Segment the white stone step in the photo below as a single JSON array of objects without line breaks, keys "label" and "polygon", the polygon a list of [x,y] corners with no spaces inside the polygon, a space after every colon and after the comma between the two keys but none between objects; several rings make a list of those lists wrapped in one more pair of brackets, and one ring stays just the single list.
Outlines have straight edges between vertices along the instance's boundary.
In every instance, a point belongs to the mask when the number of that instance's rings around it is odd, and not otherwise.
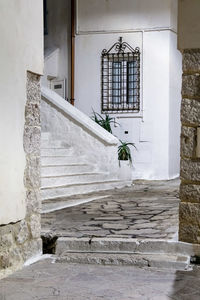
[{"label": "white stone step", "polygon": [[48,132],[42,132],[41,135],[41,140],[49,140],[50,138],[50,133]]},{"label": "white stone step", "polygon": [[74,155],[74,156],[69,155],[67,156],[45,156],[41,157],[41,166],[60,166],[64,165],[71,164],[85,163],[85,158],[83,157],[78,156]]},{"label": "white stone step", "polygon": [[92,165],[84,163],[72,164],[71,163],[69,164],[58,166],[42,166],[41,169],[41,175],[42,177],[49,176],[64,176],[70,174],[74,174],[88,172],[93,172],[95,171],[95,167]]},{"label": "white stone step", "polygon": [[116,188],[121,188],[127,185],[131,185],[131,182],[122,182],[118,180],[114,179],[112,180],[97,182],[81,182],[73,184],[69,184],[67,185],[50,188],[42,188],[41,191],[41,196],[42,200],[48,199],[52,199],[70,196],[73,195],[84,194],[96,191],[105,190]]},{"label": "white stone step", "polygon": [[102,200],[109,197],[109,195],[97,196],[89,196],[85,197],[85,195],[81,195],[79,198],[75,197],[74,198],[70,197],[58,199],[52,200],[54,199],[43,201],[42,206],[42,214],[43,214],[55,211],[62,210],[62,209],[70,207],[79,205],[93,201],[98,200]]},{"label": "white stone step", "polygon": [[42,177],[41,180],[41,187],[44,188],[55,187],[64,185],[69,184],[78,183],[80,182],[89,183],[93,181],[100,181],[104,180],[109,177],[108,176],[109,174],[104,172],[100,173],[90,172],[92,173],[85,173],[79,174],[81,173],[75,174],[71,174],[63,176],[50,176]]},{"label": "white stone step", "polygon": [[46,147],[48,148],[42,148],[41,151],[41,157],[48,156],[46,157],[57,156],[65,156],[72,155],[73,153],[73,149],[72,147],[64,148],[50,148]]},{"label": "white stone step", "polygon": [[71,146],[66,142],[68,141],[55,140],[43,138],[41,138],[41,148],[67,148]]},{"label": "white stone step", "polygon": [[92,237],[92,242],[90,237],[77,238],[75,237],[67,237],[63,236],[58,238],[57,242],[57,246],[56,250],[58,255],[61,255],[66,252],[83,252],[87,253],[91,252],[98,253],[112,253],[141,254],[163,254],[174,255],[195,256],[200,257],[200,245],[174,241],[173,240],[149,239],[123,238],[108,238]]},{"label": "white stone step", "polygon": [[156,254],[147,255],[143,254],[134,254],[112,253],[84,253],[78,252],[80,253],[66,253],[57,259],[58,262],[65,262],[72,263],[87,264],[110,265],[125,265],[143,267],[149,267],[163,269],[188,270],[189,266],[190,260],[188,256],[178,255]]},{"label": "white stone step", "polygon": [[186,269],[190,268],[190,261],[192,257],[200,257],[200,245],[195,245],[181,242],[155,239],[144,239],[144,240],[132,238],[127,239],[123,238],[100,238],[92,237],[94,238],[86,237],[84,238],[68,237],[63,236],[58,238],[56,244],[56,254],[62,261],[66,260],[72,262],[102,264],[126,264],[143,266],[146,260],[148,267],[169,268]]}]

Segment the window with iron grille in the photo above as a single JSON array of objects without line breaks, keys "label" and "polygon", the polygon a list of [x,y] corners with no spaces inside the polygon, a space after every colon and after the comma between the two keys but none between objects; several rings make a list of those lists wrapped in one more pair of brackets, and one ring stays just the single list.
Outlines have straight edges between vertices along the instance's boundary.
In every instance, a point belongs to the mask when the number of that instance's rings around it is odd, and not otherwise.
[{"label": "window with iron grille", "polygon": [[102,112],[108,113],[133,112],[140,112],[140,52],[139,48],[133,49],[127,42],[123,42],[121,37],[118,42],[113,45],[108,51],[105,48],[102,52]]}]

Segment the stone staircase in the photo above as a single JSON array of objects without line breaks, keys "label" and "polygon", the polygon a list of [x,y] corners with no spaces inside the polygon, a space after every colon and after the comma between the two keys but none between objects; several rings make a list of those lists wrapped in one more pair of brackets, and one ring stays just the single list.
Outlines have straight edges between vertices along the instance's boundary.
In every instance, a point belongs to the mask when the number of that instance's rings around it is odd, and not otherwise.
[{"label": "stone staircase", "polygon": [[[41,197],[46,210],[56,209],[56,202],[60,208],[68,205],[62,201],[68,202],[69,196],[74,195],[75,199],[70,199],[72,205],[88,202],[85,197],[76,199],[77,195],[83,195],[94,192],[116,188],[120,188],[131,184],[131,176],[124,176],[119,166],[117,154],[119,140],[96,123],[89,117],[47,87],[41,87],[42,94],[41,109],[41,125],[42,129],[41,142]],[[52,200],[52,205],[49,204]]]},{"label": "stone staircase", "polygon": [[[41,195],[43,204],[47,203],[51,200],[61,199],[73,195],[79,195],[97,191],[111,189],[117,187],[125,186],[117,177],[111,177],[109,173],[99,170],[98,165],[93,163],[88,162],[87,157],[76,153],[72,146],[69,145],[62,140],[52,139],[51,135],[47,132],[43,132],[41,138]],[[82,202],[79,197],[79,200],[74,202],[74,204],[79,202],[79,204]],[[87,201],[83,198],[83,202]]]}]

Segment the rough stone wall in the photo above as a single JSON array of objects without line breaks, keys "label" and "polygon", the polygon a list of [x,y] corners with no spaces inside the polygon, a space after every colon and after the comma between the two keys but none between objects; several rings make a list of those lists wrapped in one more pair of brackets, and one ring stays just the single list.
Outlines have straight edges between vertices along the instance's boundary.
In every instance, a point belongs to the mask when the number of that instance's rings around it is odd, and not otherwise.
[{"label": "rough stone wall", "polygon": [[0,226],[0,278],[20,268],[26,260],[42,252],[42,244],[40,236],[40,178],[40,137],[41,133],[40,122],[40,102],[41,98],[40,89],[40,76],[29,72],[27,74],[27,100],[25,110],[24,146],[24,150],[26,154],[26,166],[24,178],[24,182],[26,189],[26,217],[25,219],[13,224],[3,225]]},{"label": "rough stone wall", "polygon": [[180,205],[179,222],[179,239],[182,241],[192,243],[200,243],[200,159],[196,157],[197,135],[197,129],[200,125],[200,49],[196,49],[192,50],[185,50],[183,53],[183,67],[182,90],[182,95],[181,118],[182,123],[181,142],[181,178],[180,197],[181,201]]}]

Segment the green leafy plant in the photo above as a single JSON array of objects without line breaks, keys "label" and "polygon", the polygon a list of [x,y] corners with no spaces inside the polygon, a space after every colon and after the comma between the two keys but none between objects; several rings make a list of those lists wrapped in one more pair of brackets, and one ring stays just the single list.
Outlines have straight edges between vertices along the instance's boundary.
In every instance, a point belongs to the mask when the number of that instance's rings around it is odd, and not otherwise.
[{"label": "green leafy plant", "polygon": [[105,116],[105,118],[104,118],[99,114],[93,111],[93,113],[92,120],[94,121],[106,130],[111,133],[112,133],[111,124],[111,123],[115,123],[114,118],[110,117],[107,113]]},{"label": "green leafy plant", "polygon": [[132,164],[132,160],[131,151],[129,147],[129,146],[133,146],[136,150],[137,149],[134,143],[132,143],[124,142],[120,140],[120,144],[121,143],[118,147],[118,159],[120,164],[120,160],[130,161],[128,162],[131,164]]}]

